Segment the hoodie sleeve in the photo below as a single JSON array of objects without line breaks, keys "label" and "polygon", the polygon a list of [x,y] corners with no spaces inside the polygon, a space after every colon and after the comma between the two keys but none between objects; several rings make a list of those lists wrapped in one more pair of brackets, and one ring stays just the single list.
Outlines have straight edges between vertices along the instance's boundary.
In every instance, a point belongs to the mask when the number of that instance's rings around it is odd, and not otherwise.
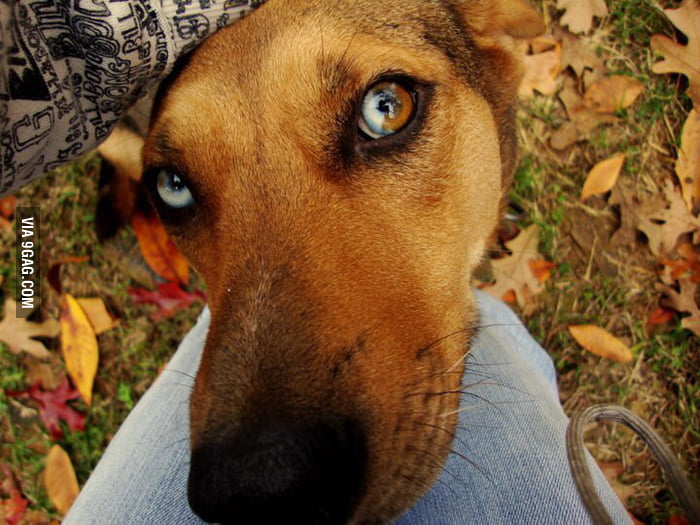
[{"label": "hoodie sleeve", "polygon": [[131,104],[159,82],[169,72],[177,58],[190,50],[214,31],[239,19],[265,0],[0,0],[0,195],[15,190],[31,180],[95,147],[106,138],[121,115]]}]

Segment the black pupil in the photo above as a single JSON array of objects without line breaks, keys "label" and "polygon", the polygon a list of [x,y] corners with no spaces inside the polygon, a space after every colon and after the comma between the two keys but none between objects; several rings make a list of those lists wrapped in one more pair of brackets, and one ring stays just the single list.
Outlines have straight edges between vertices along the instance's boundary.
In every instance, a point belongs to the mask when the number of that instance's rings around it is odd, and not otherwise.
[{"label": "black pupil", "polygon": [[377,109],[382,113],[391,115],[394,111],[394,107],[396,103],[393,97],[389,94],[385,92],[381,92],[379,95],[379,99],[377,103]]},{"label": "black pupil", "polygon": [[170,180],[170,184],[171,188],[173,191],[177,191],[181,190],[184,186],[184,184],[182,180],[179,176],[175,174],[171,174]]}]

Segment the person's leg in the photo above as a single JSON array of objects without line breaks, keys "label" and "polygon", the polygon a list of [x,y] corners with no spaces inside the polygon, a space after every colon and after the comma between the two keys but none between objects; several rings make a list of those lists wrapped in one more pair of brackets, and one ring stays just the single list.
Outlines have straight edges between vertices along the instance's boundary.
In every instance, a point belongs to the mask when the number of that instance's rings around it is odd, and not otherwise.
[{"label": "person's leg", "polygon": [[[506,305],[478,292],[482,328],[469,356],[463,384],[470,385],[461,401],[459,426],[451,454],[438,481],[418,503],[398,520],[398,524],[529,523],[587,523],[588,519],[570,475],[564,445],[564,436],[567,420],[559,404],[555,375],[550,359]],[[131,523],[202,523],[189,510],[186,494],[189,455],[188,442],[188,398],[203,346],[209,319],[207,309],[183,342],[169,365],[126,420],[79,496],[64,523],[88,524]],[[617,523],[629,522],[626,513],[599,471],[595,469],[600,491]]]}]

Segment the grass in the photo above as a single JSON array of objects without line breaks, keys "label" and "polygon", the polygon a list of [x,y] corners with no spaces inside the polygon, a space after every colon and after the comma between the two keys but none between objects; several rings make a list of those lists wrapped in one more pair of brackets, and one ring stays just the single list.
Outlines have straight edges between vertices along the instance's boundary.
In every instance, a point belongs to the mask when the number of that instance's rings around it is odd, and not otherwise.
[{"label": "grass", "polygon": [[[656,61],[647,44],[653,33],[673,34],[672,27],[651,1],[608,1],[610,14],[602,23],[594,45],[610,72],[632,76],[645,83],[644,93],[632,108],[619,112],[617,124],[601,126],[562,154],[552,151],[547,142],[552,130],[568,119],[556,96],[538,96],[523,105],[518,115],[523,155],[510,192],[511,209],[523,225],[536,224],[540,230],[540,252],[557,265],[544,293],[537,297],[537,308],[524,319],[530,331],[552,355],[559,373],[561,397],[567,412],[596,402],[620,403],[652,422],[674,447],[685,469],[692,472],[697,483],[700,464],[700,346],[696,337],[681,328],[679,319],[650,333],[645,322],[659,303],[657,263],[647,249],[642,235],[613,249],[603,242],[619,225],[619,215],[601,196],[579,203],[580,190],[586,174],[595,163],[621,151],[628,155],[621,178],[632,182],[641,195],[657,193],[664,180],[673,178],[673,160],[680,130],[690,106],[681,78],[652,74],[650,67]],[[74,433],[67,429],[59,443],[71,455],[80,483],[84,483],[120,423],[149,386],[195,318],[199,305],[157,324],[147,320],[152,308],[133,304],[126,290],[133,283],[123,269],[129,257],[117,258],[97,241],[92,227],[97,191],[96,160],[89,156],[20,191],[18,205],[42,202],[42,260],[44,267],[65,256],[88,255],[89,262],[62,266],[62,285],[75,296],[102,296],[120,321],[117,327],[99,336],[100,360],[93,407],[77,406],[88,413],[86,432]],[[13,355],[0,343],[0,464],[9,465],[32,509],[47,519],[59,518],[47,498],[41,480],[42,464],[51,444],[35,412],[4,394],[6,390],[28,388],[27,372],[31,364],[25,357]],[[602,425],[586,435],[591,449],[600,461],[622,461],[626,469],[620,481],[634,489],[627,507],[647,523],[662,523],[679,511],[657,468],[639,439],[618,426]],[[571,339],[566,326],[589,322],[606,328],[629,344],[636,358],[632,364],[616,364],[583,352]],[[15,296],[13,236],[0,228],[0,253],[7,254],[0,264],[0,299]],[[43,282],[43,313],[57,317],[59,310],[58,296]],[[557,15],[554,0],[546,0],[542,7],[553,20]],[[63,374],[61,360],[56,356],[49,361],[54,374]],[[134,243],[128,231],[118,238],[122,244]]]}]

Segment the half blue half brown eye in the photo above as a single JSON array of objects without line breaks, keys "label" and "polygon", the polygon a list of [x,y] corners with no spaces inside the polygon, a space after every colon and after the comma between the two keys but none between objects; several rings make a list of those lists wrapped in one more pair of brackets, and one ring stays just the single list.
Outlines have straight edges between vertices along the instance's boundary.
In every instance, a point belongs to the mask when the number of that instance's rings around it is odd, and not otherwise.
[{"label": "half blue half brown eye", "polygon": [[395,81],[380,81],[369,88],[363,98],[360,110],[360,116],[358,124],[360,130],[368,137],[372,139],[378,139],[398,132],[410,123],[415,113],[415,101],[413,93],[399,82]]}]

